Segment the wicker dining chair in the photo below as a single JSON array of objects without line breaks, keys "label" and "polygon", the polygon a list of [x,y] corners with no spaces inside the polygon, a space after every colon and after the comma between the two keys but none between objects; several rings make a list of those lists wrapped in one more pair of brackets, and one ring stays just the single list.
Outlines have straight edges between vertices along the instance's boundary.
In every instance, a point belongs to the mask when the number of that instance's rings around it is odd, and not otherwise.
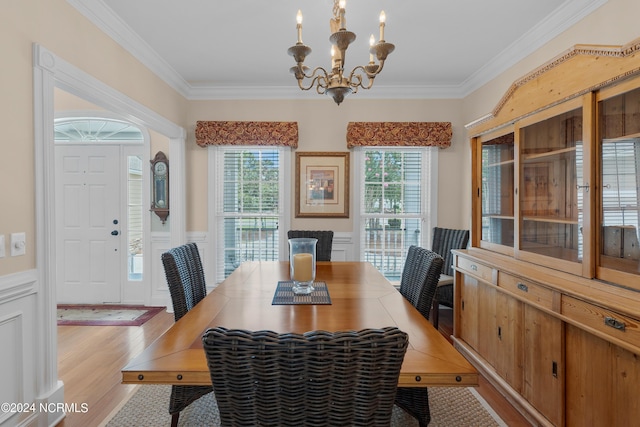
[{"label": "wicker dining chair", "polygon": [[267,331],[250,331],[218,327],[205,331],[203,342],[222,426],[384,426],[389,427],[400,370],[408,344],[408,335],[395,327],[334,332],[312,331],[302,334]]},{"label": "wicker dining chair", "polygon": [[[430,316],[430,311],[443,264],[443,258],[434,252],[417,246],[410,246],[407,255],[400,283],[400,293],[428,320]],[[395,404],[417,419],[420,427],[426,427],[429,423],[431,418],[430,413],[427,388],[407,388],[399,387],[396,395]]]},{"label": "wicker dining chair", "polygon": [[[206,296],[206,283],[198,249],[196,243],[189,243],[184,245],[171,249],[161,255],[163,265],[172,300],[175,321],[177,321]],[[169,412],[172,417],[171,426],[176,427],[178,423],[180,412],[196,400],[212,391],[212,386],[179,386],[173,385],[171,392],[169,406]]]},{"label": "wicker dining chair", "polygon": [[332,244],[333,240],[334,232],[329,230],[319,230],[315,231],[309,230],[289,230],[287,234],[288,238],[314,238],[318,239],[316,250],[316,261],[331,261]]},{"label": "wicker dining chair", "polygon": [[469,239],[469,230],[459,229],[452,229],[436,227],[433,230],[432,250],[444,258],[442,275],[439,281],[433,303],[433,311],[432,322],[435,328],[438,329],[439,321],[439,307],[441,304],[448,307],[453,308],[453,258],[452,249],[466,249]]}]

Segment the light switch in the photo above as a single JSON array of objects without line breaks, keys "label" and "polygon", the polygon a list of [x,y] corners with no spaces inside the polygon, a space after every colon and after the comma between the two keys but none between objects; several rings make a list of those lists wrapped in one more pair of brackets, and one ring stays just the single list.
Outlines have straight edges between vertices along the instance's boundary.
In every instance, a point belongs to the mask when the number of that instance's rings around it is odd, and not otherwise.
[{"label": "light switch", "polygon": [[15,256],[24,255],[26,251],[26,235],[23,231],[22,233],[11,233],[11,256]]},{"label": "light switch", "polygon": [[1,236],[0,234],[0,258],[2,258],[6,256],[5,243],[5,237],[3,233]]}]

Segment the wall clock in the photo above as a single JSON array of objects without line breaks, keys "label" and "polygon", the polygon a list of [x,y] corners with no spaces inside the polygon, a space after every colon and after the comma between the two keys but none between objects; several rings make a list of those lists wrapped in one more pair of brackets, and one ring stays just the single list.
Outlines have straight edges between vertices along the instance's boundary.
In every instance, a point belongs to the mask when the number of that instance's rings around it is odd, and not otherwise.
[{"label": "wall clock", "polygon": [[164,225],[169,214],[169,166],[168,159],[162,151],[159,151],[151,161],[152,183],[152,188],[151,209],[161,220]]}]

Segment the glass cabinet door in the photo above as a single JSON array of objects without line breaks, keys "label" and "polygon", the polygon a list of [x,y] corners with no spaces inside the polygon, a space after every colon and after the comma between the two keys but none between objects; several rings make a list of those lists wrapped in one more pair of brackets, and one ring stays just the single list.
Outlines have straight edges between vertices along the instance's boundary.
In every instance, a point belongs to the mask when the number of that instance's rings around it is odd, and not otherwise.
[{"label": "glass cabinet door", "polygon": [[640,275],[640,252],[638,231],[640,220],[638,187],[640,187],[640,88],[598,102],[601,183],[600,232],[599,265],[607,269],[636,275]]},{"label": "glass cabinet door", "polygon": [[519,250],[527,253],[547,256],[558,260],[581,263],[583,254],[583,238],[582,233],[583,211],[583,195],[588,189],[582,187],[583,145],[583,132],[582,107],[557,115],[521,128],[519,133],[521,150],[520,191],[520,213]]},{"label": "glass cabinet door", "polygon": [[482,213],[482,227],[481,238],[483,242],[505,246],[513,248],[514,242],[514,134],[511,133],[482,142],[482,157],[481,161],[482,167],[481,209]]}]

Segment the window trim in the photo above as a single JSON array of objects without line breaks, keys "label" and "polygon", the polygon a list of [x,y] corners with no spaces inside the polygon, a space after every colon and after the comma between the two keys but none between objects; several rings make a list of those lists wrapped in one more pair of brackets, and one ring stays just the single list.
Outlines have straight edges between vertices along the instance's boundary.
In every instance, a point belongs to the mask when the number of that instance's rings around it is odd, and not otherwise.
[{"label": "window trim", "polygon": [[427,248],[431,248],[432,230],[438,222],[437,214],[438,208],[438,157],[439,147],[376,147],[368,146],[353,148],[353,156],[354,162],[353,166],[352,181],[353,194],[357,197],[354,201],[353,232],[355,244],[353,254],[354,260],[362,260],[361,245],[362,208],[360,195],[363,194],[362,172],[365,160],[365,152],[373,150],[388,151],[420,151],[422,156],[422,165],[427,165],[429,174],[422,174],[421,180],[422,196],[422,231],[420,238],[420,246]]},{"label": "window trim", "polygon": [[217,211],[220,194],[216,191],[217,187],[213,182],[223,171],[218,170],[217,166],[221,164],[220,158],[227,149],[266,150],[277,150],[280,157],[279,161],[280,165],[279,182],[281,190],[278,196],[278,202],[281,209],[279,215],[279,251],[278,256],[280,261],[288,259],[287,231],[290,227],[291,209],[291,166],[292,162],[291,148],[282,146],[257,146],[253,145],[241,146],[221,145],[215,146],[209,145],[208,150],[208,176],[207,183],[208,187],[207,194],[208,224],[211,255],[211,274],[213,285],[217,286],[220,282],[218,273],[220,268],[224,268],[224,253],[218,250],[217,244],[223,237],[219,235],[218,222],[220,218]]}]

